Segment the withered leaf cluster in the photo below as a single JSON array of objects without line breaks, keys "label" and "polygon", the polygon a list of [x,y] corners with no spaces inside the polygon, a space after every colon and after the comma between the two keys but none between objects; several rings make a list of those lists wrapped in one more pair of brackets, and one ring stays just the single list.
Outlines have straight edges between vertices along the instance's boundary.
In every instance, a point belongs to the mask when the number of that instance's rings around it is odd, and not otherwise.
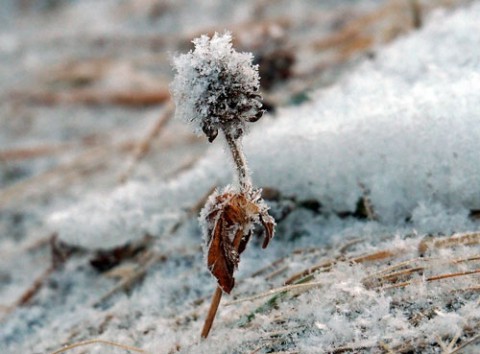
[{"label": "withered leaf cluster", "polygon": [[251,192],[236,192],[227,189],[223,194],[213,193],[202,212],[201,219],[203,217],[206,241],[206,252],[207,264],[210,271],[216,278],[221,289],[226,293],[230,293],[235,283],[233,274],[238,266],[240,259],[240,255],[245,249],[254,230],[255,224],[261,224],[264,229],[264,239],[262,247],[266,248],[274,235],[275,221],[268,213],[268,209],[260,195],[261,190],[255,190]]}]

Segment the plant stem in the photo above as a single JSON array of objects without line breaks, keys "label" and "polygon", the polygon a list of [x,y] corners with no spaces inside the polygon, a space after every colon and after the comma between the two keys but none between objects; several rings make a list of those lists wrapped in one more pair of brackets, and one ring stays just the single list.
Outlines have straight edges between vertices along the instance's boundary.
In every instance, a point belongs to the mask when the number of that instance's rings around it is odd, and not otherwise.
[{"label": "plant stem", "polygon": [[229,133],[224,129],[224,135],[232,155],[232,156],[238,176],[239,186],[240,184],[240,190],[242,193],[246,192],[250,192],[252,189],[252,184],[243,149],[240,138],[236,139]]},{"label": "plant stem", "polygon": [[[223,292],[220,286],[217,286],[216,290],[212,298],[211,305],[202,330],[201,337],[206,339],[212,326],[216,315]],[[234,239],[233,244],[234,249],[238,252],[239,247],[241,242],[243,238],[243,229],[239,229],[236,234]]]},{"label": "plant stem", "polygon": [[222,290],[218,285],[216,289],[216,290],[212,298],[212,299],[209,311],[202,330],[201,337],[203,338],[207,338],[215,318],[222,295]]},{"label": "plant stem", "polygon": [[[238,175],[238,179],[241,193],[249,193],[252,189],[252,184],[247,165],[240,138],[235,138],[223,128],[224,135],[229,148],[231,152],[235,167]],[[213,324],[220,302],[223,292],[220,286],[218,285],[212,298],[210,308],[202,330],[201,337],[203,338],[207,338]],[[243,237],[243,231],[236,235],[234,242],[234,249],[238,250],[241,241]]]}]

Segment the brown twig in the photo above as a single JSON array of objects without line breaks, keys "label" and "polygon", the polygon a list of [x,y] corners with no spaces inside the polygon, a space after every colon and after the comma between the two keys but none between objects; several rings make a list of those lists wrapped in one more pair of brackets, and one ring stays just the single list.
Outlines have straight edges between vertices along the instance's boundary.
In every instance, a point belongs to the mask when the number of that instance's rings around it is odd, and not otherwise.
[{"label": "brown twig", "polygon": [[204,325],[202,329],[201,336],[203,338],[207,338],[213,324],[221,299],[223,292],[219,285],[217,287],[212,298],[210,306]]}]

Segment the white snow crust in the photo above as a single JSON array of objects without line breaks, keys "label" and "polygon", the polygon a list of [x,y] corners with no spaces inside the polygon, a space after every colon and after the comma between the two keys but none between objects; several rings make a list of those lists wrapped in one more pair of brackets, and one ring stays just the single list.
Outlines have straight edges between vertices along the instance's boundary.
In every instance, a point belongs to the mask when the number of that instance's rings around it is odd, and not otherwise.
[{"label": "white snow crust", "polygon": [[[473,15],[479,11],[478,5],[471,8],[472,15],[458,14],[447,19],[438,14],[431,24],[414,35],[399,40],[389,47],[380,50],[375,59],[364,63],[342,82],[328,89],[322,89],[312,94],[311,102],[302,106],[282,110],[277,116],[264,119],[244,140],[246,153],[255,185],[274,188],[284,194],[302,200],[317,199],[327,212],[354,212],[357,202],[367,188],[378,216],[386,223],[398,223],[416,214],[415,209],[438,205],[462,213],[480,208],[480,185],[478,157],[480,146],[480,70],[480,46],[475,34],[480,28],[480,24]],[[169,213],[184,203],[184,198],[194,200],[214,186],[227,184],[230,177],[228,158],[214,146],[199,164],[177,180],[169,183],[154,183],[122,188],[111,195],[111,201],[102,196],[104,202],[89,201],[53,217],[53,227],[70,243],[81,234],[84,240],[95,238],[95,247],[111,246],[114,241],[125,242],[124,225],[114,220],[129,220],[130,237],[135,237],[147,231],[149,222],[165,211]],[[81,221],[86,215],[99,215],[91,227]],[[73,224],[82,225],[80,234],[70,236],[69,227]],[[109,230],[108,242],[104,237],[97,237],[97,230]],[[143,217],[132,217],[136,212],[143,213]]]}]

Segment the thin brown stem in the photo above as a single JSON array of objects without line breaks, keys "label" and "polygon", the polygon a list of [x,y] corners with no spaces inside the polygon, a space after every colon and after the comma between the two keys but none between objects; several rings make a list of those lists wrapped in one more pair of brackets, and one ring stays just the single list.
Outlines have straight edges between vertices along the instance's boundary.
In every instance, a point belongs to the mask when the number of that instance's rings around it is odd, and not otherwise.
[{"label": "thin brown stem", "polygon": [[212,298],[212,299],[209,311],[202,330],[201,337],[203,338],[207,338],[211,328],[217,312],[220,302],[222,295],[222,289],[218,286]]},{"label": "thin brown stem", "polygon": [[238,176],[239,183],[241,192],[249,192],[252,188],[252,184],[250,176],[242,146],[240,138],[236,139],[229,133],[224,130],[224,135],[232,155],[232,156]]}]

